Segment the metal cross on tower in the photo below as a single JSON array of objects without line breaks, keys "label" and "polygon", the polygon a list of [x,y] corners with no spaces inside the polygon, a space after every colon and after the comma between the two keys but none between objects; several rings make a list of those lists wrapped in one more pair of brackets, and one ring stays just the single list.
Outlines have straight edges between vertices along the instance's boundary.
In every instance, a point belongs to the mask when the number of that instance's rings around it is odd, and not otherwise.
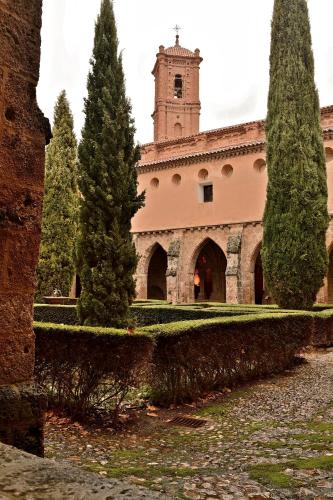
[{"label": "metal cross on tower", "polygon": [[176,32],[176,44],[178,47],[179,43],[179,32],[181,29],[181,28],[177,23],[176,26],[173,28]]}]

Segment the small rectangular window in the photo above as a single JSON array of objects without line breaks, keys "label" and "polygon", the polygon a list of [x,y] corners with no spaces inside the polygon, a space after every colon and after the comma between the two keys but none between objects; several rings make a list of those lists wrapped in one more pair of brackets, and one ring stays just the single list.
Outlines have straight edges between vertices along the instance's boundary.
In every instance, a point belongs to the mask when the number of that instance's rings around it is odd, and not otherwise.
[{"label": "small rectangular window", "polygon": [[209,185],[204,185],[203,188],[203,199],[204,203],[213,202],[213,185],[211,184]]}]

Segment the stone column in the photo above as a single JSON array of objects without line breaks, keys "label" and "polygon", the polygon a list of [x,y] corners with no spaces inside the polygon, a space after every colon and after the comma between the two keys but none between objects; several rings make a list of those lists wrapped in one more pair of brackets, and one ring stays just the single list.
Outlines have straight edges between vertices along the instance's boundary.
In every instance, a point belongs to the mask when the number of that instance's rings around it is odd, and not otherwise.
[{"label": "stone column", "polygon": [[230,304],[237,304],[241,303],[241,289],[240,276],[241,250],[242,234],[240,233],[230,235],[228,240],[227,255],[226,283],[226,302]]},{"label": "stone column", "polygon": [[319,303],[323,304],[328,303],[328,280],[326,276],[324,279],[324,283],[323,287],[320,288],[317,295],[316,302]]},{"label": "stone column", "polygon": [[43,455],[43,419],[42,410],[43,396],[39,394],[33,384],[34,357],[33,302],[36,281],[35,273],[39,252],[44,173],[44,154],[46,141],[50,136],[49,125],[37,106],[36,91],[39,75],[41,14],[42,0],[0,0],[0,440],[35,454]]},{"label": "stone column", "polygon": [[168,256],[168,267],[166,275],[167,279],[167,299],[169,303],[175,304],[179,303],[178,280],[178,265],[180,253],[180,240],[175,240],[169,245]]}]

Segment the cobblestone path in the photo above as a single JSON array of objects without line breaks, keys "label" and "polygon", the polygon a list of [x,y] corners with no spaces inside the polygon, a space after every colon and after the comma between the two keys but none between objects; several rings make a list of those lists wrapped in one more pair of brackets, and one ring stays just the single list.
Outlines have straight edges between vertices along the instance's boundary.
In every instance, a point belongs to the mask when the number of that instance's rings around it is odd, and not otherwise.
[{"label": "cobblestone path", "polygon": [[[215,499],[229,500],[296,499],[333,499],[333,349],[307,354],[307,362],[284,374],[252,385],[234,392],[213,402],[204,404],[200,409],[191,406],[166,412],[151,409],[139,418],[135,426],[123,434],[114,435],[102,429],[84,430],[78,426],[47,423],[46,455],[76,463],[90,470],[106,476],[128,479],[134,483],[143,485],[176,499],[210,500]],[[207,424],[198,429],[172,426],[167,421],[180,413],[206,419]]]}]

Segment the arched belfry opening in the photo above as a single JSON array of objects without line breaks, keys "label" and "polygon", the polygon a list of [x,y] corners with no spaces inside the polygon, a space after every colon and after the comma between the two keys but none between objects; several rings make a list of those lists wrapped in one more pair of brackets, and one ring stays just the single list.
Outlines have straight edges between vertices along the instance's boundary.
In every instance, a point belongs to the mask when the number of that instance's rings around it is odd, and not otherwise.
[{"label": "arched belfry opening", "polygon": [[199,301],[226,302],[226,274],[227,260],[224,253],[218,245],[213,241],[208,239],[203,245],[196,260],[194,272],[194,292],[195,300]]},{"label": "arched belfry opening", "polygon": [[175,99],[179,99],[183,98],[183,80],[182,75],[178,74],[175,75],[174,86],[174,97]]},{"label": "arched belfry opening", "polygon": [[328,295],[327,300],[328,298],[328,303],[333,303],[333,245],[329,253],[329,265],[327,277]]},{"label": "arched belfry opening", "polygon": [[153,250],[150,260],[148,268],[147,299],[166,300],[167,296],[167,283],[166,279],[167,265],[167,252],[163,249],[161,245],[156,244]]}]

